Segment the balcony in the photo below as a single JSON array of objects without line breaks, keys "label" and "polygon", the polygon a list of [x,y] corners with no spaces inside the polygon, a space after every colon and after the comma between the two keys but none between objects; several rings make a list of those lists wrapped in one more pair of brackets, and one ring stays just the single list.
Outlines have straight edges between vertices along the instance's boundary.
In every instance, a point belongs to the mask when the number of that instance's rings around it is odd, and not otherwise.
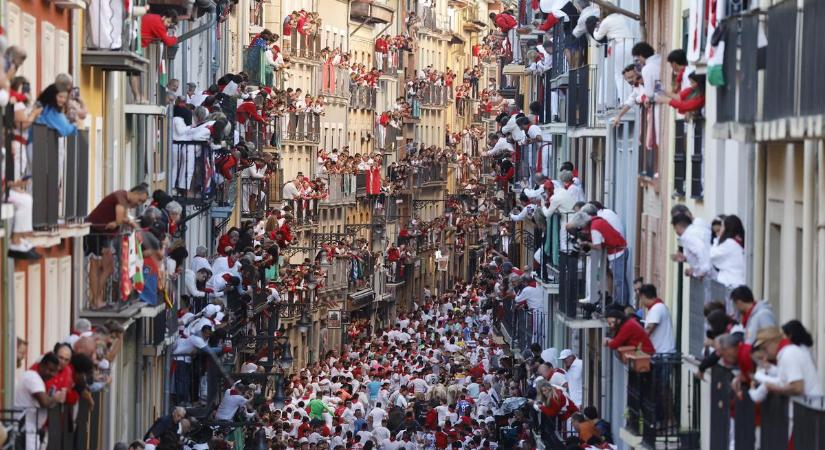
[{"label": "balcony", "polygon": [[[92,232],[86,238],[100,243],[100,253],[104,255],[102,260],[87,257],[83,265],[84,297],[81,314],[86,317],[130,317],[143,307],[144,303],[140,301],[141,293],[136,290],[130,277],[123,277],[122,272],[129,263],[128,256],[129,249],[135,245],[140,245],[135,238],[134,232],[125,232],[106,233]],[[111,256],[111,263],[107,263],[107,254]]]},{"label": "balcony", "polygon": [[462,10],[462,17],[463,23],[462,27],[465,32],[475,33],[483,31],[486,26],[486,22],[484,18],[480,18],[478,14],[478,9],[474,7],[469,7]]},{"label": "balcony", "polygon": [[352,0],[350,4],[350,19],[358,22],[371,23],[388,24],[393,21],[394,11],[389,5],[384,2],[378,1],[372,1]]},{"label": "balcony", "polygon": [[76,135],[60,139],[56,131],[43,125],[32,125],[32,157],[31,161],[32,189],[31,193],[35,207],[32,212],[32,223],[35,230],[50,231],[57,229],[59,225],[79,224],[85,222],[88,206],[88,162],[89,148],[87,131],[78,131]]},{"label": "balcony", "polygon": [[768,12],[767,32],[769,40],[767,50],[765,82],[763,88],[764,99],[770,99],[764,102],[764,120],[771,120],[798,115],[798,99],[796,81],[800,63],[796,58],[798,15],[796,2],[784,1],[771,8]]},{"label": "balcony", "polygon": [[363,172],[358,172],[355,176],[356,193],[356,197],[362,197],[366,196],[367,180],[367,174]]},{"label": "balcony", "polygon": [[516,305],[514,300],[507,298],[504,302],[504,317],[501,322],[501,326],[509,338],[511,348],[520,350],[522,352],[528,349],[532,343],[538,343],[544,346],[547,342],[549,337],[546,332],[548,321],[547,313],[537,310],[530,310]]},{"label": "balcony", "polygon": [[244,141],[255,145],[256,150],[268,150],[276,149],[280,147],[283,135],[281,128],[281,121],[276,118],[265,123],[249,120],[241,127],[241,135]]},{"label": "balcony", "polygon": [[551,52],[552,66],[548,72],[551,79],[554,80],[567,74],[569,67],[569,61],[568,61],[564,51],[567,44],[575,38],[571,35],[565,33],[564,27],[560,26],[556,26],[552,30],[551,40],[553,44]]},{"label": "balcony", "polygon": [[289,113],[282,117],[280,126],[282,142],[313,144],[318,144],[320,137],[320,115],[309,112],[294,112]]},{"label": "balcony", "polygon": [[[726,43],[723,66],[725,85],[717,87],[716,113],[718,122],[715,126],[714,133],[715,137],[724,138],[732,137],[743,140],[752,138],[750,129],[741,130],[732,125],[737,124],[749,126],[754,124],[758,107],[757,103],[758,95],[758,70],[757,61],[758,57],[757,38],[759,23],[759,15],[749,15],[729,18],[725,39]],[[739,55],[737,60],[737,51]]]},{"label": "balcony", "polygon": [[597,126],[594,114],[596,110],[597,88],[597,67],[594,65],[586,65],[575,69],[572,69],[568,72],[569,80],[567,101],[568,99],[567,121],[569,127],[585,127],[592,128]]},{"label": "balcony", "polygon": [[284,204],[291,206],[294,219],[294,224],[299,227],[312,225],[318,221],[318,212],[319,200],[315,199],[294,199],[292,200],[284,200]]},{"label": "balcony", "polygon": [[[701,448],[699,430],[699,415],[695,413],[697,406],[696,402],[701,388],[700,382],[690,376],[683,380],[682,359],[680,354],[668,354],[644,355],[631,350],[622,355],[627,366],[627,402],[626,423],[621,432],[622,440],[633,447],[655,449],[684,450],[697,450]],[[687,407],[683,409],[683,382],[687,384]],[[684,411],[690,411],[687,417],[683,417]]]},{"label": "balcony", "polygon": [[[215,157],[209,142],[203,141],[174,141],[171,150],[173,156],[169,169],[173,191],[174,199],[183,205],[196,204],[207,201],[216,195],[216,188],[211,177],[215,167]],[[224,197],[227,202],[234,197],[230,193]]]},{"label": "balcony", "polygon": [[394,262],[386,262],[386,284],[392,286],[400,286],[411,279],[414,268],[414,264],[410,263],[406,263],[402,260]]},{"label": "balcony", "polygon": [[321,201],[321,205],[336,205],[355,202],[356,188],[356,176],[351,174],[328,174],[328,197]]},{"label": "balcony", "polygon": [[270,190],[267,178],[255,178],[242,176],[241,181],[241,213],[244,218],[249,218],[260,219],[264,217],[269,203],[268,198]]},{"label": "balcony", "polygon": [[373,257],[366,253],[353,261],[348,277],[348,289],[351,295],[352,294],[373,289],[373,284],[374,268],[375,262]]},{"label": "balcony", "polygon": [[414,186],[419,188],[439,185],[447,182],[447,162],[440,162],[438,163],[427,164],[418,167],[417,171],[414,175]]},{"label": "balcony", "polygon": [[439,86],[429,85],[418,92],[418,94],[422,107],[429,108],[441,108],[446,107],[450,97],[450,90],[445,86]]},{"label": "balcony", "polygon": [[325,63],[321,68],[321,79],[319,83],[321,86],[321,94],[327,96],[332,96],[342,98],[348,98],[350,95],[350,85],[349,70],[339,67],[337,67],[330,63]]},{"label": "balcony", "polygon": [[257,46],[251,47],[248,46],[243,48],[243,70],[249,75],[249,84],[260,86],[273,86],[274,78],[273,66],[268,63],[265,56],[266,49]]},{"label": "balcony", "polygon": [[86,21],[88,25],[85,34],[85,44],[81,54],[81,65],[97,67],[105,71],[136,72],[145,72],[149,66],[149,61],[143,54],[143,50],[139,41],[139,20],[127,13],[123,13],[122,1],[114,0],[103,0],[108,1],[110,10],[122,15],[119,20],[101,16],[104,7],[92,8],[87,9]]},{"label": "balcony", "polygon": [[317,32],[314,36],[302,34],[293,29],[292,35],[284,39],[285,47],[284,51],[293,57],[297,58],[301,58],[315,62],[319,62],[321,55],[321,32]]},{"label": "balcony", "polygon": [[350,100],[349,107],[355,109],[363,109],[374,110],[376,107],[377,89],[369,86],[361,86],[350,83]]}]

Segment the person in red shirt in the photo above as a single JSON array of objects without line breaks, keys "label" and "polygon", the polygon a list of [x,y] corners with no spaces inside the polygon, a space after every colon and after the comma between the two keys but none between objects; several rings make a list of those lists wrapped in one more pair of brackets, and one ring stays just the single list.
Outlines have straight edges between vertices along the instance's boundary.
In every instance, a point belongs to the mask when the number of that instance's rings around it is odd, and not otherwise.
[{"label": "person in red shirt", "polygon": [[148,13],[141,17],[141,46],[144,48],[155,42],[161,41],[165,46],[173,46],[177,44],[177,38],[168,34],[168,28],[174,26],[178,20],[178,16],[175,10],[170,9],[160,14]]},{"label": "person in red shirt", "polygon": [[[168,35],[168,28],[174,26],[178,20],[177,12],[173,9],[169,9],[160,14],[150,13],[146,14],[141,17],[141,47],[145,48],[156,42],[162,42],[164,46],[168,47],[176,45],[178,41],[176,37]],[[139,74],[130,75],[130,85],[134,98],[137,103],[147,103],[147,99],[143,94],[141,87],[141,79]]]},{"label": "person in red shirt", "polygon": [[705,102],[705,95],[704,91],[706,78],[705,75],[691,73],[687,76],[690,82],[690,87],[682,90],[677,94],[666,93],[655,97],[655,103],[668,104],[682,114],[700,111],[704,106]]},{"label": "person in red shirt", "polygon": [[606,319],[609,327],[613,334],[613,338],[605,338],[604,342],[605,346],[615,350],[623,346],[633,346],[650,355],[654,354],[655,350],[649,336],[639,322],[633,318],[628,318],[621,309],[615,308],[610,308],[606,314]]},{"label": "person in red shirt", "polygon": [[384,60],[387,54],[389,49],[389,45],[388,36],[381,36],[376,39],[375,44],[375,67],[380,70],[383,70]]},{"label": "person in red shirt", "polygon": [[510,14],[506,13],[495,14],[497,13],[490,13],[489,17],[493,22],[501,31],[501,32],[506,34],[517,26],[517,20]]}]

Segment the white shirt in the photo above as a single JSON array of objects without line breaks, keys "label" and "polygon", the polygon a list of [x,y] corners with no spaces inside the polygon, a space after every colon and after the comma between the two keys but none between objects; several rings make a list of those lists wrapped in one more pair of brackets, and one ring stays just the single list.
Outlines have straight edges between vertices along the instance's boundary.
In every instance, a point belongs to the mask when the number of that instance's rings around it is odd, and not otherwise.
[{"label": "white shirt", "polygon": [[646,60],[645,64],[642,68],[641,74],[643,81],[643,86],[642,93],[650,100],[653,98],[655,91],[656,84],[660,82],[661,62],[661,55],[655,54]]},{"label": "white shirt", "polygon": [[298,197],[300,193],[298,189],[295,185],[294,182],[290,181],[285,184],[283,188],[283,193],[282,198],[285,200],[292,200]]},{"label": "white shirt", "polygon": [[247,404],[247,400],[244,396],[232,393],[232,389],[227,389],[219,406],[216,411],[216,420],[221,420],[228,421],[232,419],[239,408]]},{"label": "white shirt", "polygon": [[728,287],[737,287],[746,283],[745,266],[746,265],[744,248],[735,240],[730,238],[721,243],[716,242],[711,248],[709,252],[710,264],[718,271],[716,278],[718,282]]},{"label": "white shirt", "polygon": [[583,400],[583,364],[581,359],[576,358],[569,368],[566,371],[566,376],[568,383],[568,389],[571,400],[579,407],[581,407]]},{"label": "white shirt", "polygon": [[174,350],[173,357],[175,359],[182,360],[185,362],[191,362],[191,354],[199,350],[206,348],[207,344],[203,338],[197,335],[192,335],[185,338],[178,339]]},{"label": "white shirt", "polygon": [[569,190],[565,190],[563,187],[560,189],[556,188],[551,198],[549,207],[542,207],[544,215],[549,219],[553,214],[558,213],[560,216],[559,240],[560,244],[560,250],[565,251],[569,251],[570,247],[566,225],[570,215],[576,202],[575,198]]},{"label": "white shirt", "polygon": [[521,221],[525,219],[532,219],[537,206],[534,204],[528,204],[517,214],[510,214],[509,216],[511,221]]},{"label": "white shirt", "polygon": [[675,351],[675,346],[671,316],[669,311],[664,303],[656,303],[648,310],[645,319],[646,324],[656,324],[656,327],[650,335],[650,339],[657,354],[664,353],[671,353]]},{"label": "white shirt", "polygon": [[37,371],[33,370],[26,370],[16,382],[14,389],[14,408],[24,410],[25,420],[25,428],[27,435],[38,440],[32,442],[33,445],[39,442],[35,431],[43,427],[47,419],[47,410],[40,407],[40,402],[33,396],[38,393],[46,393],[45,383]]},{"label": "white shirt", "polygon": [[704,238],[705,234],[703,228],[694,223],[689,226],[678,239],[679,244],[682,248],[688,264],[691,268],[695,277],[703,276],[709,273],[711,268],[710,261],[710,241]]},{"label": "white shirt", "polygon": [[575,27],[572,32],[574,37],[579,38],[586,33],[586,19],[591,16],[600,17],[600,10],[598,5],[592,4],[581,10],[580,15]]},{"label": "white shirt", "polygon": [[384,418],[388,415],[386,411],[382,408],[378,407],[374,407],[369,414],[369,416],[372,420],[372,428],[378,428],[381,424]]},{"label": "white shirt", "polygon": [[212,268],[212,273],[215,274],[231,273],[234,276],[238,276],[240,271],[241,265],[239,261],[235,261],[235,264],[230,269],[228,257],[224,256],[220,256],[213,261]]},{"label": "white shirt", "polygon": [[597,216],[602,218],[607,221],[610,226],[624,237],[625,237],[624,227],[618,215],[613,211],[609,209],[605,208],[598,211]]},{"label": "white shirt", "polygon": [[507,139],[501,136],[492,149],[487,152],[486,156],[497,156],[501,154],[510,154],[515,151],[513,145],[507,141]]},{"label": "white shirt", "polygon": [[626,17],[620,14],[612,13],[601,20],[598,26],[594,31],[593,36],[596,40],[601,40],[606,37],[609,40],[624,39],[632,39],[634,36],[628,24]]},{"label": "white shirt", "polygon": [[537,310],[542,312],[546,311],[545,298],[543,289],[537,287],[533,287],[528,285],[517,295],[515,299],[516,303],[526,302],[527,306],[530,310]]},{"label": "white shirt", "polygon": [[787,385],[796,381],[803,381],[804,385],[804,395],[809,396],[821,396],[824,392],[815,366],[809,349],[791,344],[781,349],[777,355],[777,364],[778,374],[782,385]]}]

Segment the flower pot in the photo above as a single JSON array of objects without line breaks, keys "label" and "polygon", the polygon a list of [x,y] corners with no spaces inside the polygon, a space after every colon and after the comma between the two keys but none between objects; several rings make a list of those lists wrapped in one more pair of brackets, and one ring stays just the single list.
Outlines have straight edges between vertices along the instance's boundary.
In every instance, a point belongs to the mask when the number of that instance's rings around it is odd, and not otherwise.
[{"label": "flower pot", "polygon": [[616,353],[617,352],[621,360],[624,364],[628,363],[627,355],[635,353],[637,349],[635,346],[621,346],[616,349]]},{"label": "flower pot", "polygon": [[629,368],[634,372],[639,373],[643,373],[650,372],[651,368],[651,356],[645,353],[641,352],[637,352],[627,355],[628,363]]}]

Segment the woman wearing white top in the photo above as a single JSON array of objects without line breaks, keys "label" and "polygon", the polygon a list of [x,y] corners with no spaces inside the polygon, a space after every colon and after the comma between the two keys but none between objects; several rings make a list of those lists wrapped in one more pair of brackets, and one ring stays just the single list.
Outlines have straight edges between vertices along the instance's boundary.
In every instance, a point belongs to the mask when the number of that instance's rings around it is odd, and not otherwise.
[{"label": "woman wearing white top", "polygon": [[710,259],[712,266],[717,270],[716,280],[727,287],[731,288],[746,284],[745,273],[744,229],[740,219],[736,215],[725,216],[722,226],[720,237],[710,250]]}]

